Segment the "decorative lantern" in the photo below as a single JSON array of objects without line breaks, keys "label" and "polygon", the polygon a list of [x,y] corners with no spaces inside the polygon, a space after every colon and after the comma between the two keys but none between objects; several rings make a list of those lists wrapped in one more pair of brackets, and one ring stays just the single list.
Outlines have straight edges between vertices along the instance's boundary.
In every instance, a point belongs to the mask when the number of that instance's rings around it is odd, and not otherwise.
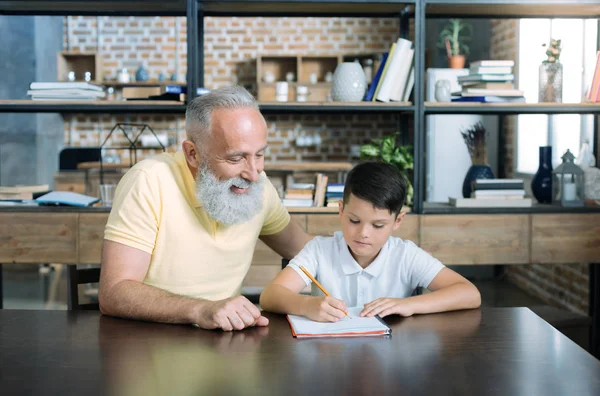
[{"label": "decorative lantern", "polygon": [[575,156],[568,150],[562,157],[562,164],[557,167],[553,172],[553,203],[568,207],[575,207],[584,206],[584,171],[574,163]]}]

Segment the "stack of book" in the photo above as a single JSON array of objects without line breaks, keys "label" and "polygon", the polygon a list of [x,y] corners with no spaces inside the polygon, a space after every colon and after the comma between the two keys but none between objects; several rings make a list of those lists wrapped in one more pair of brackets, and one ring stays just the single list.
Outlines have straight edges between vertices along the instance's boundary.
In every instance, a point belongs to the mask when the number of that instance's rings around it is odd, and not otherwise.
[{"label": "stack of book", "polygon": [[179,101],[184,102],[186,99],[186,93],[187,89],[185,86],[175,85],[165,85],[161,86],[134,86],[124,87],[122,93],[123,98],[127,100],[160,100]]},{"label": "stack of book", "polygon": [[49,188],[50,187],[46,184],[42,185],[30,185],[8,186],[0,186],[0,200],[9,200],[13,201],[30,200],[34,198],[34,196],[44,193],[48,192]]},{"label": "stack of book", "polygon": [[333,207],[338,208],[338,201],[343,198],[344,184],[328,184],[326,194],[326,207]]},{"label": "stack of book", "polygon": [[414,85],[414,50],[412,42],[403,38],[399,38],[397,42],[393,43],[388,53],[384,54],[383,58],[370,86],[365,97],[365,101],[391,102],[390,101],[404,102],[408,101]]},{"label": "stack of book", "polygon": [[510,60],[483,60],[471,63],[468,76],[458,76],[458,81],[462,87],[462,91],[452,94],[459,97],[451,99],[454,102],[482,102],[487,103],[510,102],[525,102],[523,91],[518,90],[513,86],[514,75],[513,73],[514,61]]},{"label": "stack of book", "polygon": [[526,198],[523,179],[476,179],[472,186],[471,198],[450,198],[450,205],[457,207],[532,207],[532,202],[531,198]]},{"label": "stack of book", "polygon": [[104,88],[101,86],[92,84],[85,82],[32,82],[26,94],[30,95],[32,100],[90,100],[103,99],[105,96]]},{"label": "stack of book", "polygon": [[284,197],[282,200],[284,206],[291,207],[312,207],[315,188],[315,184],[311,183],[294,183],[288,187],[288,188],[284,193]]}]

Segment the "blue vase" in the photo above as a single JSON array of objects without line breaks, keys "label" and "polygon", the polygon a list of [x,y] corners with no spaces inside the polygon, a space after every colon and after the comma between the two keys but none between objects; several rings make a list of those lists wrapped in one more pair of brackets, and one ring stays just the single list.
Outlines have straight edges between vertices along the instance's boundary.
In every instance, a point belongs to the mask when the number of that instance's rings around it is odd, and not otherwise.
[{"label": "blue vase", "polygon": [[148,72],[144,67],[143,65],[140,65],[136,72],[136,81],[146,81],[149,79]]},{"label": "blue vase", "polygon": [[470,198],[472,190],[472,183],[477,179],[493,179],[494,177],[492,169],[489,165],[472,165],[469,169],[465,177],[463,184],[462,192],[464,198]]},{"label": "blue vase", "polygon": [[539,167],[532,180],[531,187],[533,195],[539,203],[551,203],[552,201],[552,147],[550,146],[541,146],[539,149]]}]

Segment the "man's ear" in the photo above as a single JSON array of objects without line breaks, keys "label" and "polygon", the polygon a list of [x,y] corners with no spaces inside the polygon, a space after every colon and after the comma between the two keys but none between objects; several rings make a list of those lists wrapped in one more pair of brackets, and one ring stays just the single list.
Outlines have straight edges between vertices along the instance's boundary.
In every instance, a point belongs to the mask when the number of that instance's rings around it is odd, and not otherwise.
[{"label": "man's ear", "polygon": [[338,204],[340,218],[343,214],[343,212],[344,206],[343,201],[341,198],[339,201],[338,199]]},{"label": "man's ear", "polygon": [[200,154],[195,143],[189,140],[184,140],[182,144],[182,148],[188,165],[194,173],[199,168],[200,164],[199,162]]},{"label": "man's ear", "polygon": [[397,216],[394,222],[393,229],[393,230],[397,230],[402,222],[406,213],[407,212],[401,211]]}]

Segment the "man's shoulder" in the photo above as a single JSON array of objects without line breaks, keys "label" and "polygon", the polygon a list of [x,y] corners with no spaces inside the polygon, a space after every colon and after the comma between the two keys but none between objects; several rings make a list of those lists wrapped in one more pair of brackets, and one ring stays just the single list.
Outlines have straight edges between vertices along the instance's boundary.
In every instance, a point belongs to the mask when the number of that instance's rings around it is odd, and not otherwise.
[{"label": "man's shoulder", "polygon": [[162,153],[156,156],[142,160],[135,164],[131,169],[132,170],[140,171],[148,173],[152,173],[169,171],[176,167],[177,168],[176,153]]}]

